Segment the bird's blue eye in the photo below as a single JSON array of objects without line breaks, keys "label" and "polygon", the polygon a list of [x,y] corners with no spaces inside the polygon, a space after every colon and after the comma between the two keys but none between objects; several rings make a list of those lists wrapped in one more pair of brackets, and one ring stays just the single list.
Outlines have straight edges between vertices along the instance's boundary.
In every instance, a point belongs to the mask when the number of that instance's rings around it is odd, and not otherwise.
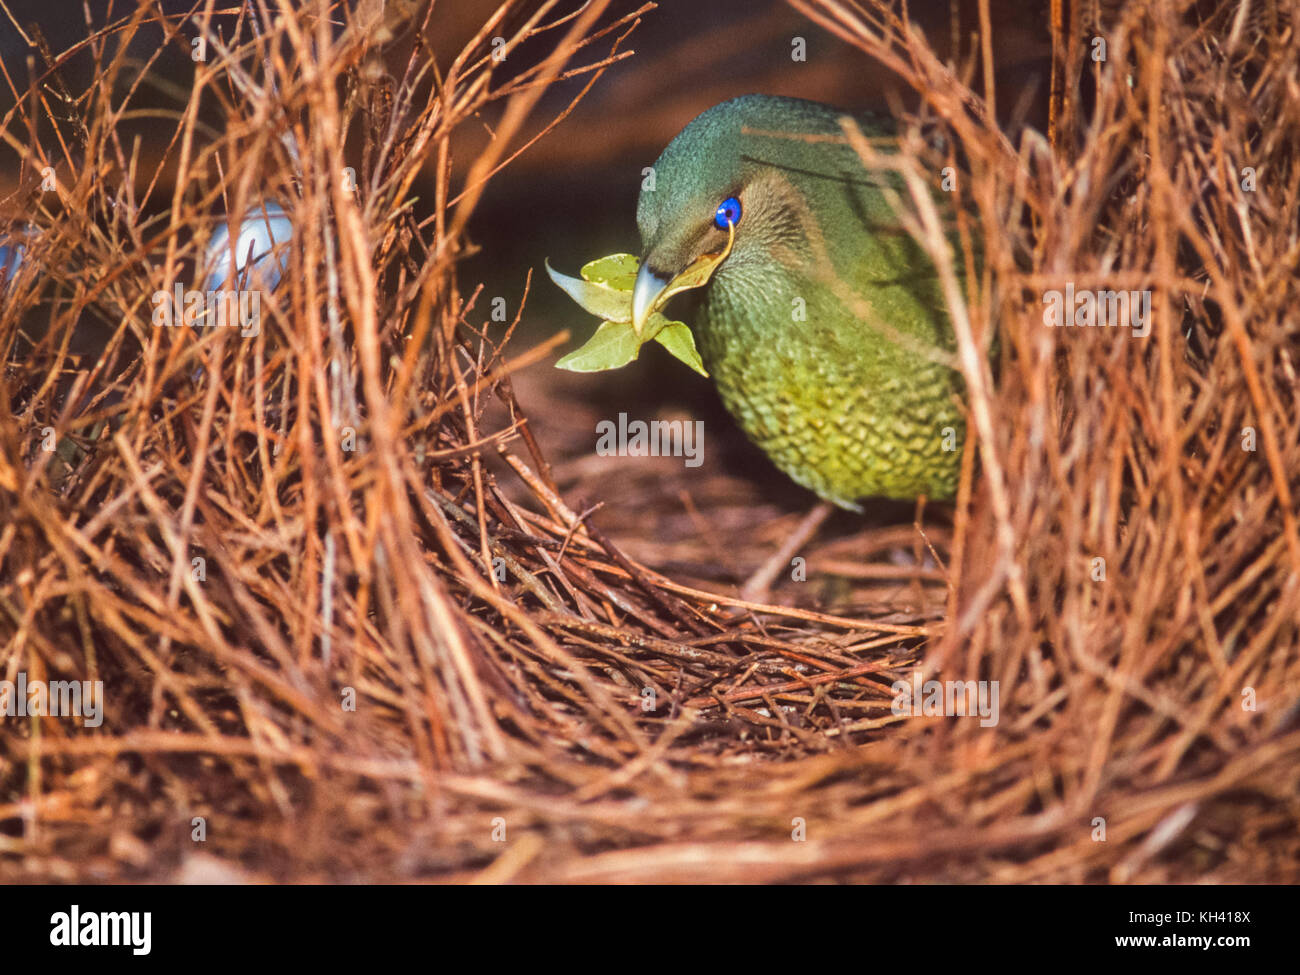
[{"label": "bird's blue eye", "polygon": [[715,212],[714,223],[719,229],[727,230],[729,224],[737,224],[741,218],[742,208],[739,200],[734,197],[729,197],[720,204]]}]

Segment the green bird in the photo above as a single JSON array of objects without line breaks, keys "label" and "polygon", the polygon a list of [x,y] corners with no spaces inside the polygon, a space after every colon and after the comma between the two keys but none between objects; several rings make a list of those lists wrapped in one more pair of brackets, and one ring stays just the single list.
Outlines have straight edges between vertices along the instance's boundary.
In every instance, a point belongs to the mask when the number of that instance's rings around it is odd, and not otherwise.
[{"label": "green bird", "polygon": [[[839,121],[845,113],[812,101],[749,94],[712,107],[690,122],[662,152],[636,206],[643,251],[632,294],[632,325],[637,331],[678,283],[714,266],[705,284],[688,292],[696,303],[690,323],[706,370],[715,378],[722,400],[747,435],[791,478],[828,501],[856,511],[867,497],[950,499],[955,493],[965,427],[960,374],[951,367],[954,340],[935,269],[923,250],[901,226],[881,187],[901,188],[895,175],[869,171],[846,141]],[[888,135],[878,122],[858,122],[867,137]]]}]

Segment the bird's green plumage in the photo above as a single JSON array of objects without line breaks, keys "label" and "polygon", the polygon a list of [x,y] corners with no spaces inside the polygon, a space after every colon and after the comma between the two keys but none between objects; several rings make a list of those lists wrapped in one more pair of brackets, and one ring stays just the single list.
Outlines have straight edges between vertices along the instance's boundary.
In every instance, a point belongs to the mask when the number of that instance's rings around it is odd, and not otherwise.
[{"label": "bird's green plumage", "polygon": [[[839,110],[803,100],[750,95],[717,105],[696,118],[669,144],[655,164],[653,189],[643,189],[636,209],[646,266],[669,278],[702,254],[721,250],[727,235],[713,224],[714,211],[725,198],[737,196],[743,206],[732,250],[698,294],[692,325],[705,364],[725,403],[745,431],[792,479],[846,508],[869,496],[950,498],[955,491],[964,423],[959,401],[960,377],[948,364],[954,341],[932,264],[901,226],[879,187],[890,176],[868,172],[855,151],[843,141]],[[882,135],[881,129],[860,122],[866,136]]]}]

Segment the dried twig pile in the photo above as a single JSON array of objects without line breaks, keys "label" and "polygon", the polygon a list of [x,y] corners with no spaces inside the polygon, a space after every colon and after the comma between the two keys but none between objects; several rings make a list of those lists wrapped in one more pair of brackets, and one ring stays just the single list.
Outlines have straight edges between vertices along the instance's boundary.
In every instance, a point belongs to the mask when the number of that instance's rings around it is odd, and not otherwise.
[{"label": "dried twig pile", "polygon": [[[810,17],[891,67],[922,95],[924,123],[944,125],[968,204],[969,316],[959,315],[974,431],[951,532],[931,534],[942,570],[911,569],[920,598],[910,613],[760,608],[639,566],[561,494],[512,389],[511,372],[556,350],[507,344],[526,307],[496,325],[457,277],[483,187],[550,124],[527,136],[538,97],[556,79],[584,74],[594,84],[643,10],[616,15],[598,0],[567,16],[544,4],[505,3],[448,66],[425,49],[438,11],[386,15],[314,3],[270,19],[259,2],[235,16],[170,20],[147,2],[63,54],[31,36],[35,75],[3,65],[15,104],[0,120],[24,181],[5,213],[28,246],[0,307],[0,679],[103,681],[103,725],[52,716],[0,717],[0,873],[9,878],[649,880],[1292,880],[1300,862],[1300,530],[1300,419],[1296,375],[1300,107],[1294,22],[1277,13],[1197,19],[1185,3],[1140,4],[1086,30],[1106,40],[1105,60],[1064,27],[1056,38],[1061,85],[1050,133],[1001,134],[964,80],[880,4],[793,0]],[[294,226],[284,283],[262,291],[260,330],[157,328],[153,295],[193,284],[213,231],[266,200],[283,204]],[[1150,333],[1043,326],[1045,291],[1072,287],[1150,291]],[[188,90],[159,85],[175,105],[143,114],[169,132],[161,158],[143,158],[134,137],[153,65],[126,57],[132,38],[161,28],[167,51],[206,49]],[[1000,721],[897,716],[891,683],[925,676],[999,682]],[[462,131],[495,105],[500,114],[487,147],[457,180],[451,162]],[[67,88],[66,66],[89,55],[97,69],[84,92]],[[410,59],[390,75],[379,54],[405,44]],[[496,50],[542,52],[518,70]],[[904,155],[920,176],[925,148],[917,137]],[[977,352],[997,332],[995,369]],[[884,548],[913,532],[883,528]],[[420,166],[435,159],[432,200]]]}]

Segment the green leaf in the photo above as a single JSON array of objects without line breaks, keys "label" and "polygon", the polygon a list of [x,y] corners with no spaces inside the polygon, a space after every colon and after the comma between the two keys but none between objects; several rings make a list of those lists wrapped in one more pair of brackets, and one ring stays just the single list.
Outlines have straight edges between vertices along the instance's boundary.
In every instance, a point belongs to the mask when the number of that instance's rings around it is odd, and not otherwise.
[{"label": "green leaf", "polygon": [[633,291],[639,266],[638,257],[630,254],[615,254],[589,262],[580,269],[581,279],[558,273],[546,262],[546,269],[551,279],[586,311],[603,320],[589,342],[556,362],[556,367],[581,372],[592,372],[618,368],[636,359],[642,344],[656,340],[675,357],[702,375],[708,375],[696,348],[689,328],[683,323],[668,319],[657,310],[671,294],[705,285],[716,266],[729,254],[734,235],[729,233],[727,248],[720,254],[704,256],[678,278],[656,304],[639,337],[631,327]]},{"label": "green leaf", "polygon": [[[545,267],[552,280],[586,311],[609,322],[630,323],[632,312],[632,296],[630,290],[619,290],[602,283],[574,278],[555,271],[546,261]],[[584,274],[591,264],[583,268]]]},{"label": "green leaf", "polygon": [[654,339],[676,358],[703,376],[708,376],[693,340],[693,334],[683,322],[667,321],[665,325],[655,333]]},{"label": "green leaf", "polygon": [[606,321],[601,323],[595,334],[583,346],[556,362],[556,367],[578,372],[593,372],[619,368],[636,359],[642,343],[632,328],[630,322],[616,322]]},{"label": "green leaf", "polygon": [[629,292],[633,290],[639,267],[639,259],[633,254],[613,254],[587,263],[580,270],[581,277],[587,281],[608,285],[616,290]]}]

